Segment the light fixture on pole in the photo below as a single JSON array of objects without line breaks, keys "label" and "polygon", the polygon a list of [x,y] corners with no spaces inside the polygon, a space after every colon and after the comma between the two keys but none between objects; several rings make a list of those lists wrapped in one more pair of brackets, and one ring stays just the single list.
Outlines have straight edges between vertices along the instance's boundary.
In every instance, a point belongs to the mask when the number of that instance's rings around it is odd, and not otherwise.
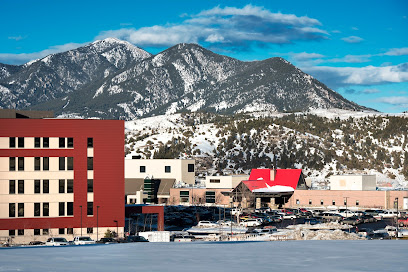
[{"label": "light fixture on pole", "polygon": [[99,227],[99,207],[101,206],[97,206],[97,241],[98,241]]},{"label": "light fixture on pole", "polygon": [[82,237],[82,205],[78,206],[80,207],[80,223],[81,235]]}]

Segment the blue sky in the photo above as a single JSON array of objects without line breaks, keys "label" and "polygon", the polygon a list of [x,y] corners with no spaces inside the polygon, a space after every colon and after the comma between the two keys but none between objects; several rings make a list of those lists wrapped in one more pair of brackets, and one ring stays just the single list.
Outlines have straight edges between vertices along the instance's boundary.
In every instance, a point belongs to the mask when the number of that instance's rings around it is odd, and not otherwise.
[{"label": "blue sky", "polygon": [[0,63],[21,64],[51,54],[76,48],[98,39],[113,37],[128,41],[154,54],[180,42],[197,43],[215,52],[245,61],[258,60],[279,56],[284,58],[352,101],[386,113],[408,111],[408,1],[403,0],[339,1],[243,1],[239,0],[221,1],[165,1],[161,0],[151,1],[75,1],[47,1],[0,0],[1,25],[0,30]]}]

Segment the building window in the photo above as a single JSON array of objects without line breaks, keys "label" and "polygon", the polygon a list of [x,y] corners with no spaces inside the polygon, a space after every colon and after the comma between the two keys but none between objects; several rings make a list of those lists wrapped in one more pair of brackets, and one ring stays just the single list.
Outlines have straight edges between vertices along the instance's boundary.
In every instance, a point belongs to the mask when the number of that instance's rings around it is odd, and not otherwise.
[{"label": "building window", "polygon": [[18,147],[20,148],[24,148],[24,137],[18,137]]},{"label": "building window", "polygon": [[359,200],[356,200],[356,206],[359,206]]},{"label": "building window", "polygon": [[15,230],[9,230],[9,236],[15,236]]},{"label": "building window", "polygon": [[44,202],[43,205],[43,216],[49,216],[49,204],[48,202]]},{"label": "building window", "polygon": [[309,199],[309,205],[312,205],[312,201],[313,200]]},{"label": "building window", "polygon": [[87,147],[89,148],[93,148],[93,138],[87,138]]},{"label": "building window", "polygon": [[320,205],[324,205],[324,201],[322,199],[320,202]]},{"label": "building window", "polygon": [[43,194],[48,194],[49,192],[49,180],[43,180]]},{"label": "building window", "polygon": [[18,180],[18,194],[24,194],[24,180]]},{"label": "building window", "polygon": [[64,171],[65,169],[65,157],[59,157],[59,170],[60,170]]},{"label": "building window", "polygon": [[24,157],[19,157],[18,160],[18,170],[20,171],[24,171]]},{"label": "building window", "polygon": [[49,148],[49,137],[44,137],[43,140],[43,148]]},{"label": "building window", "polygon": [[67,202],[67,216],[72,216],[73,214],[73,202]]},{"label": "building window", "polygon": [[72,179],[68,179],[67,182],[67,193],[73,193],[74,191],[74,180]]},{"label": "building window", "polygon": [[36,194],[40,194],[40,180],[34,180],[34,193]]},{"label": "building window", "polygon": [[9,203],[9,217],[15,217],[15,203]]},{"label": "building window", "polygon": [[299,205],[300,204],[300,200],[298,199],[296,199],[296,204]]},{"label": "building window", "polygon": [[67,234],[73,234],[73,228],[67,228]]},{"label": "building window", "polygon": [[34,160],[34,170],[37,171],[41,170],[40,167],[40,157],[35,157]]},{"label": "building window", "polygon": [[35,236],[39,236],[40,234],[40,229],[34,229],[34,234]]},{"label": "building window", "polygon": [[93,202],[87,202],[87,215],[89,216],[93,215]]},{"label": "building window", "polygon": [[87,228],[87,234],[92,234],[93,232],[93,228]]},{"label": "building window", "polygon": [[34,216],[40,216],[40,203],[34,203]]},{"label": "building window", "polygon": [[145,173],[146,171],[146,166],[140,166],[140,173]]},{"label": "building window", "polygon": [[220,179],[210,179],[210,183],[220,183]]},{"label": "building window", "polygon": [[59,139],[59,148],[65,148],[65,138],[61,137]]},{"label": "building window", "polygon": [[165,166],[165,173],[171,173],[171,166]]},{"label": "building window", "polygon": [[24,217],[24,203],[18,203],[18,217]]},{"label": "building window", "polygon": [[60,179],[59,182],[59,193],[65,193],[65,181],[64,179]]},{"label": "building window", "polygon": [[35,137],[34,140],[34,147],[36,148],[40,148],[40,137]]},{"label": "building window", "polygon": [[59,234],[65,234],[65,229],[63,228],[59,228]]},{"label": "building window", "polygon": [[9,171],[15,171],[16,169],[16,158],[14,157],[10,157],[9,160]]},{"label": "building window", "polygon": [[42,232],[43,235],[49,235],[49,229],[43,229]]},{"label": "building window", "polygon": [[74,165],[73,161],[74,163],[74,158],[72,157],[67,157],[67,170],[73,170],[74,166],[72,165]]},{"label": "building window", "polygon": [[189,191],[180,191],[180,202],[189,202]]},{"label": "building window", "polygon": [[87,160],[87,170],[93,170],[93,157],[88,157]]},{"label": "building window", "polygon": [[207,191],[205,194],[206,199],[206,203],[215,203],[215,191]]},{"label": "building window", "polygon": [[49,157],[43,157],[43,169],[44,171],[48,171],[49,169]]},{"label": "building window", "polygon": [[19,236],[23,236],[24,234],[24,229],[18,229],[18,234]]},{"label": "building window", "polygon": [[65,202],[59,202],[59,216],[65,216]]},{"label": "building window", "polygon": [[10,137],[9,140],[9,147],[11,148],[15,148],[16,146],[16,142],[15,137]]},{"label": "building window", "polygon": [[67,140],[67,147],[69,148],[73,148],[74,146],[74,141],[72,137],[68,137]]},{"label": "building window", "polygon": [[335,200],[332,200],[332,205],[336,205],[336,204]]},{"label": "building window", "polygon": [[93,179],[88,179],[87,182],[87,186],[88,184],[87,189],[88,187],[87,191],[88,193],[93,192]]},{"label": "building window", "polygon": [[194,172],[194,164],[188,164],[188,172]]},{"label": "building window", "polygon": [[15,194],[16,189],[15,180],[9,180],[9,194]]}]

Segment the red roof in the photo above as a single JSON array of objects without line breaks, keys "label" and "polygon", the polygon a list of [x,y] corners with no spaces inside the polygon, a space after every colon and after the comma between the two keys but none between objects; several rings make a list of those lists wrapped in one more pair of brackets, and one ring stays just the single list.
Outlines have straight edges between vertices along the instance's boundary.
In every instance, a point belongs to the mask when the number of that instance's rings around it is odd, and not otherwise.
[{"label": "red roof", "polygon": [[252,191],[258,189],[275,186],[277,185],[284,186],[293,187],[291,188],[296,189],[302,170],[300,169],[276,169],[275,179],[271,181],[271,173],[272,169],[252,169],[250,176],[248,180],[242,182]]}]

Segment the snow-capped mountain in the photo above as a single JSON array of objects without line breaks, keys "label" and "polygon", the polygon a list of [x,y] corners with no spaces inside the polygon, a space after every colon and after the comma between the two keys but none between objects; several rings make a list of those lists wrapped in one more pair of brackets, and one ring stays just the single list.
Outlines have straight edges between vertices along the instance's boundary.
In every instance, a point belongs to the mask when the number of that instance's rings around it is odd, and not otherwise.
[{"label": "snow-capped mountain", "polygon": [[282,58],[272,58],[261,61],[244,62],[228,57],[216,54],[195,44],[178,44],[156,55],[151,54],[124,41],[108,38],[74,50],[48,56],[21,66],[12,67],[5,65],[0,66],[0,91],[5,94],[0,102],[0,107],[7,108],[15,107],[48,110],[54,110],[56,114],[75,115],[90,117],[130,119],[182,111],[205,111],[223,113],[235,113],[261,111],[274,111],[281,112],[336,108],[352,110],[361,110],[365,108],[347,100],[317,80],[303,72]]}]

